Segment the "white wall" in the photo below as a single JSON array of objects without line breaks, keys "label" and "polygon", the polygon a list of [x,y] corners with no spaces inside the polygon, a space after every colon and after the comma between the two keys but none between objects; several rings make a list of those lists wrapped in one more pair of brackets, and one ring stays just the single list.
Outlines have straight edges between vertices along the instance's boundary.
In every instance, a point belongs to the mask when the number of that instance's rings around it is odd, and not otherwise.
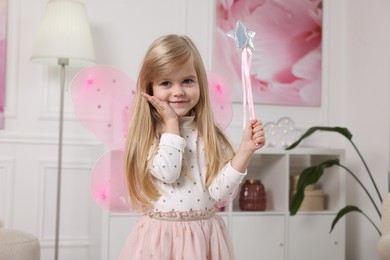
[{"label": "white wall", "polygon": [[[59,70],[34,64],[29,61],[36,31],[47,0],[8,0],[9,4],[5,129],[0,131],[0,215],[6,226],[31,231],[42,240],[43,260],[52,258],[54,227],[55,180],[57,147]],[[390,17],[389,0],[324,0],[324,77],[322,106],[318,108],[279,106],[256,106],[256,114],[265,121],[274,121],[286,115],[294,119],[298,127],[307,127],[313,125],[338,125],[348,127],[354,135],[354,140],[367,160],[379,184],[382,195],[386,193],[387,174],[389,166],[389,109],[390,33]],[[211,69],[213,53],[213,9],[211,0],[141,0],[84,0],[93,32],[99,63],[114,65],[123,70],[135,79],[142,56],[149,43],[159,35],[167,33],[187,34],[194,39],[199,48],[207,67]],[[98,254],[101,211],[90,198],[88,188],[90,168],[104,149],[100,143],[74,119],[70,96],[67,90],[65,115],[63,204],[61,230],[61,259],[96,259]],[[379,259],[375,248],[379,237],[369,223],[361,215],[351,214],[347,219],[347,258],[356,260]],[[313,143],[347,148],[347,164],[358,172],[362,169],[360,162],[349,144],[340,138],[332,136],[329,143],[322,134],[312,140]],[[360,188],[350,179],[347,199],[351,204],[355,204],[371,214],[379,225],[379,220]],[[234,140],[240,136],[241,122],[241,106],[236,104],[234,118],[228,133]],[[74,68],[67,71],[67,84],[77,72]]]},{"label": "white wall", "polygon": [[[389,117],[390,67],[390,2],[381,0],[366,1],[362,0],[354,1],[347,1],[345,14],[346,18],[346,46],[345,50],[346,58],[346,81],[345,90],[346,94],[344,106],[345,114],[345,123],[354,135],[353,139],[363,155],[364,155],[377,183],[383,197],[388,191],[388,183],[387,174],[389,170]],[[347,220],[349,259],[378,259],[376,252],[376,245],[379,237],[370,223],[361,215],[353,214]],[[369,213],[373,220],[378,224],[380,223],[378,216],[362,191],[351,179],[348,194],[349,203],[360,206],[365,212]],[[370,181],[354,151],[348,145],[347,156],[352,169],[364,176],[363,181],[367,186],[374,198],[378,201]]]}]

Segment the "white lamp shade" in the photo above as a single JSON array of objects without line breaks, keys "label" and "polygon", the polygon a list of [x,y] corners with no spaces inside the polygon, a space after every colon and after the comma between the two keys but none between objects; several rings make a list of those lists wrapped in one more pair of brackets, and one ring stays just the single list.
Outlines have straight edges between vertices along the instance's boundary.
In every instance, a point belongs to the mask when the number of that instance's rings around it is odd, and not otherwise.
[{"label": "white lamp shade", "polygon": [[48,65],[58,65],[59,59],[68,59],[68,66],[78,66],[82,67],[91,65],[95,63],[95,53],[93,44],[91,31],[89,25],[84,5],[76,0],[50,0],[47,4],[43,19],[37,35],[35,47],[31,57],[31,61]]}]

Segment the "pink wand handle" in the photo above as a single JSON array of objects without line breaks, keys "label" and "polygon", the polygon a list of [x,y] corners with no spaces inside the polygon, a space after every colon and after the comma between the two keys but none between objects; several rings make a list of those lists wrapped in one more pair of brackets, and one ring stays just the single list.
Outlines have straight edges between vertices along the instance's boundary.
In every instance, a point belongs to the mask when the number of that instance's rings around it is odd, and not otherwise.
[{"label": "pink wand handle", "polygon": [[256,118],[255,117],[253,99],[251,82],[250,73],[250,69],[252,58],[252,52],[249,47],[244,47],[242,51],[242,62],[241,67],[243,94],[243,128],[245,128],[246,122],[246,106],[248,105],[251,120]]}]

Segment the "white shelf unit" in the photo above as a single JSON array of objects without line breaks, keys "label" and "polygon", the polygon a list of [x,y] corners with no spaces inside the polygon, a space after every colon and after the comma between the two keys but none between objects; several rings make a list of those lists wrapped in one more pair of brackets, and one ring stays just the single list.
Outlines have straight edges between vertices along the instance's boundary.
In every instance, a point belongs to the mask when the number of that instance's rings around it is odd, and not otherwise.
[{"label": "white shelf unit", "polygon": [[[290,216],[289,210],[290,192],[290,175],[299,173],[305,167],[317,164],[325,160],[338,158],[342,163],[345,159],[344,150],[340,149],[320,148],[297,148],[291,151],[287,151],[283,149],[263,148],[255,154],[248,168],[246,179],[260,179],[265,186],[267,198],[267,206],[265,211],[240,211],[239,206],[239,192],[233,202],[226,206],[223,212],[217,213],[222,216],[227,225],[233,241],[237,260],[255,260],[259,259],[276,260],[341,260],[345,259],[345,222],[344,217],[339,221],[333,231],[329,233],[331,224],[339,209],[345,206],[345,172],[342,168],[335,166],[327,169],[316,187],[321,188],[325,193],[325,209],[321,211],[313,211],[299,212],[294,216]],[[132,226],[140,215],[136,214],[125,215],[106,213],[103,218],[102,260],[111,260],[118,259],[123,244]]]}]

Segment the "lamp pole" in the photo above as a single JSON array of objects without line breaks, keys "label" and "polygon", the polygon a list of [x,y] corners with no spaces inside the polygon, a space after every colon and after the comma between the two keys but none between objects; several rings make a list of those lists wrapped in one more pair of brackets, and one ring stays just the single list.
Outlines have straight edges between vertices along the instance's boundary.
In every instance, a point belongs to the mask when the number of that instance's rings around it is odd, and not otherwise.
[{"label": "lamp pole", "polygon": [[58,260],[59,238],[60,217],[61,199],[61,190],[62,168],[62,157],[63,135],[63,125],[64,103],[65,69],[69,62],[68,58],[59,58],[57,63],[61,66],[60,83],[61,87],[60,88],[60,103],[59,126],[58,148],[57,179],[57,183],[56,206],[56,214],[55,237],[55,260]]}]

